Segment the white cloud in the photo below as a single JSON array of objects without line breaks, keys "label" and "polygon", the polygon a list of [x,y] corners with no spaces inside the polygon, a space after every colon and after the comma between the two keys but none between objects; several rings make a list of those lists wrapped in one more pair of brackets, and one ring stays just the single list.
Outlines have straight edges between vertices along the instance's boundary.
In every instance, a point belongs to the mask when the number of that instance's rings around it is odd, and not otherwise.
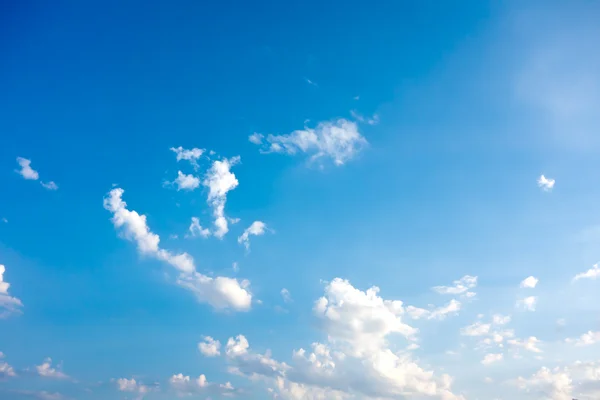
[{"label": "white cloud", "polygon": [[413,319],[417,320],[422,319],[435,320],[433,319],[442,320],[447,316],[451,314],[457,314],[461,307],[462,306],[460,302],[454,299],[445,305],[429,310],[412,306],[406,307],[406,311],[409,316]]},{"label": "white cloud", "polygon": [[46,183],[44,182],[40,182],[41,185],[45,188],[53,191],[58,190],[59,187],[58,186],[54,181],[50,181]]},{"label": "white cloud", "polygon": [[524,340],[518,339],[514,339],[508,340],[508,344],[515,347],[519,347],[531,352],[539,353],[543,352],[539,349],[538,345],[540,342],[540,340],[533,336],[531,336]]},{"label": "white cloud", "polygon": [[215,228],[214,235],[221,239],[228,231],[228,222],[224,212],[224,208],[226,203],[227,193],[237,187],[239,182],[235,176],[230,170],[232,166],[240,162],[239,156],[234,158],[214,161],[202,184],[209,189],[208,200],[209,205],[213,208],[213,214],[215,218]]},{"label": "white cloud", "polygon": [[198,167],[197,160],[203,155],[206,150],[204,149],[195,148],[189,149],[185,149],[181,146],[177,147],[178,148],[171,147],[170,150],[176,153],[176,160],[178,161],[185,160],[189,162],[196,168]]},{"label": "white cloud", "polygon": [[509,316],[504,316],[499,314],[495,314],[494,316],[493,314],[493,324],[498,325],[504,325],[510,322],[511,321],[511,317]]},{"label": "white cloud", "polygon": [[20,312],[20,308],[23,306],[22,302],[18,299],[14,297],[10,296],[8,291],[10,287],[9,283],[4,281],[4,273],[7,271],[4,265],[0,264],[0,319],[4,318],[15,312]]},{"label": "white cloud", "polygon": [[529,277],[523,280],[520,284],[520,288],[535,288],[537,284],[539,281],[538,279],[532,276],[529,276]]},{"label": "white cloud", "polygon": [[555,184],[555,180],[546,178],[544,175],[541,175],[537,182],[539,187],[544,191],[551,191],[553,188]]},{"label": "white cloud", "polygon": [[252,133],[248,138],[249,141],[254,144],[259,145],[263,143],[264,135],[263,135],[259,133]]},{"label": "white cloud", "polygon": [[29,180],[38,180],[39,176],[38,172],[31,168],[31,160],[20,157],[17,157],[17,162],[21,168],[20,170],[16,170],[15,172],[19,173],[24,179]]},{"label": "white cloud", "polygon": [[220,355],[220,348],[221,344],[218,340],[214,340],[211,336],[208,336],[203,337],[203,342],[198,343],[198,348],[203,355],[208,357],[212,357]]},{"label": "white cloud", "polygon": [[178,176],[173,183],[177,186],[177,191],[183,190],[192,191],[200,186],[200,178],[196,177],[191,174],[187,175],[178,170]]},{"label": "white cloud", "polygon": [[600,269],[597,263],[593,267],[585,272],[576,275],[573,279],[573,281],[576,281],[582,279],[590,279],[594,280],[600,277]]},{"label": "white cloud", "polygon": [[112,221],[116,229],[120,229],[124,238],[136,243],[139,252],[143,255],[150,256],[167,263],[173,267],[180,273],[176,283],[193,292],[200,301],[208,303],[218,309],[230,308],[242,311],[250,309],[252,295],[247,289],[249,285],[248,281],[239,282],[235,279],[224,277],[209,277],[197,272],[194,263],[194,259],[186,252],[175,254],[159,247],[160,239],[158,235],[150,231],[146,221],[146,216],[127,209],[127,205],[122,199],[123,189],[117,188],[111,190],[104,200],[104,208],[113,213]]},{"label": "white cloud", "polygon": [[487,365],[501,361],[503,358],[503,354],[499,353],[490,353],[485,355],[481,362],[483,365]]},{"label": "white cloud", "polygon": [[462,294],[473,288],[477,286],[477,276],[466,275],[461,278],[453,282],[453,286],[436,286],[431,289],[441,294],[449,294],[453,295]]},{"label": "white cloud", "polygon": [[136,393],[139,395],[138,398],[142,398],[146,394],[150,392],[150,387],[141,383],[142,382],[138,382],[133,378],[129,379],[123,378],[118,378],[116,382],[118,390],[124,392]]},{"label": "white cloud", "polygon": [[285,135],[274,135],[270,134],[265,137],[260,136],[261,140],[260,143],[263,147],[262,151],[266,153],[284,153],[292,155],[299,152],[311,154],[310,160],[313,161],[322,157],[330,157],[336,165],[342,165],[354,157],[367,143],[366,139],[360,134],[356,123],[345,119],[338,119],[338,120],[322,122],[318,124],[316,128],[310,128],[306,127],[301,130],[297,130]]},{"label": "white cloud", "polygon": [[285,303],[288,303],[292,301],[291,295],[288,289],[284,288],[282,288],[280,293]]},{"label": "white cloud", "polygon": [[530,296],[523,299],[518,300],[517,303],[517,307],[519,307],[527,311],[535,311],[537,302],[537,297],[535,296]]},{"label": "white cloud", "polygon": [[71,378],[60,370],[52,367],[52,362],[51,358],[46,358],[41,365],[36,366],[36,370],[39,375],[43,377],[57,379],[69,379]]},{"label": "white cloud", "polygon": [[195,217],[191,217],[191,223],[189,227],[190,236],[194,237],[196,236],[200,236],[205,238],[209,236],[211,232],[208,228],[203,228],[200,224],[199,218]]},{"label": "white cloud", "polygon": [[351,110],[350,113],[353,118],[357,121],[362,123],[366,123],[370,125],[375,125],[379,123],[379,117],[376,113],[371,117],[365,117],[357,112],[356,110]]},{"label": "white cloud", "polygon": [[543,367],[527,379],[519,377],[516,382],[518,387],[523,390],[533,393],[538,398],[550,400],[572,400],[572,379],[566,371],[557,368],[553,370]]},{"label": "white cloud", "polygon": [[486,335],[490,333],[491,325],[492,324],[485,324],[480,322],[476,322],[473,324],[465,327],[461,329],[461,335],[468,336],[482,336]]},{"label": "white cloud", "polygon": [[267,229],[268,229],[265,223],[261,221],[254,221],[242,234],[242,235],[238,237],[238,243],[243,244],[248,251],[250,247],[250,236],[252,235],[256,236],[260,236],[264,234]]},{"label": "white cloud", "polygon": [[3,360],[5,356],[3,352],[0,351],[0,380],[7,377],[16,377],[17,375],[13,367]]},{"label": "white cloud", "polygon": [[230,382],[222,384],[209,383],[205,375],[201,374],[198,378],[193,379],[180,373],[172,376],[169,380],[170,385],[176,392],[179,397],[190,396],[197,394],[202,394],[206,396],[211,396],[211,395],[227,397],[234,395],[236,391]]},{"label": "white cloud", "polygon": [[600,341],[600,331],[589,331],[576,338],[569,338],[565,340],[567,343],[571,343],[577,346],[585,346],[592,345]]}]

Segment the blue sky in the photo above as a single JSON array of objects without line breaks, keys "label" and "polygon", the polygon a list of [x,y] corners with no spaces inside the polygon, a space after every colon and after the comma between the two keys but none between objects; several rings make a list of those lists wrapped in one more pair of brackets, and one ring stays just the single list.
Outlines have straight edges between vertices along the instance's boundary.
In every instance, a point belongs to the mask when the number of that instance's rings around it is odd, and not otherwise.
[{"label": "blue sky", "polygon": [[593,2],[382,2],[271,2],[210,4],[199,2],[91,2],[4,4],[0,13],[0,182],[0,397],[7,400],[227,398],[260,399],[596,399],[600,397],[600,301],[598,185],[600,106],[599,6]]}]

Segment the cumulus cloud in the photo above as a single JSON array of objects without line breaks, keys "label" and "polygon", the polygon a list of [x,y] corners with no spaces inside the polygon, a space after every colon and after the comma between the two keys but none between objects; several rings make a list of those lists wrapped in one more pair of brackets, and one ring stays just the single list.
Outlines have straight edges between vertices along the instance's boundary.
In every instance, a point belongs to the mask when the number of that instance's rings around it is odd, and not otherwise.
[{"label": "cumulus cloud", "polygon": [[191,217],[191,223],[188,230],[189,230],[189,234],[191,237],[200,236],[204,238],[208,237],[211,233],[209,229],[207,228],[203,228],[200,223],[199,218],[195,217]]},{"label": "cumulus cloud", "polygon": [[537,302],[537,297],[535,296],[530,296],[523,299],[518,300],[517,303],[517,307],[521,308],[526,311],[535,311]]},{"label": "cumulus cloud", "polygon": [[235,175],[230,171],[231,167],[240,162],[240,156],[233,158],[214,161],[211,167],[208,171],[202,184],[209,189],[208,198],[208,204],[212,207],[213,211],[215,229],[213,233],[217,238],[223,238],[228,231],[228,221],[225,215],[224,210],[227,198],[227,193],[237,187],[239,183]]},{"label": "cumulus cloud", "polygon": [[60,370],[52,367],[52,362],[51,358],[46,358],[41,365],[36,366],[36,370],[38,374],[43,377],[55,379],[69,379],[71,378]]},{"label": "cumulus cloud", "polygon": [[536,278],[532,276],[529,276],[520,283],[520,288],[535,288],[539,280]]},{"label": "cumulus cloud", "polygon": [[198,167],[197,160],[204,154],[206,150],[204,149],[195,148],[189,149],[185,149],[181,146],[176,148],[171,146],[170,150],[176,154],[176,160],[178,161],[185,160],[189,162],[196,168]]},{"label": "cumulus cloud", "polygon": [[264,153],[284,153],[292,155],[299,153],[309,154],[311,162],[325,156],[332,159],[335,165],[342,165],[356,156],[359,151],[367,145],[367,141],[360,133],[356,123],[345,119],[340,119],[320,123],[314,128],[306,128],[283,135],[276,135],[270,134],[266,136],[256,133],[250,136],[250,141],[261,146]]},{"label": "cumulus cloud", "polygon": [[246,229],[245,229],[241,236],[238,237],[238,243],[243,244],[248,251],[250,247],[250,236],[252,235],[256,236],[260,236],[264,234],[266,230],[268,230],[267,226],[264,222],[260,221],[255,221]]},{"label": "cumulus cloud", "polygon": [[40,182],[41,185],[45,188],[53,191],[58,190],[58,186],[54,181],[53,181],[46,182]]},{"label": "cumulus cloud", "polygon": [[543,175],[541,175],[538,180],[537,182],[539,187],[544,191],[551,191],[553,188],[555,184],[555,180],[547,178]]},{"label": "cumulus cloud", "polygon": [[568,338],[565,340],[567,343],[571,343],[577,346],[585,346],[592,345],[600,341],[600,331],[589,331],[576,338]]},{"label": "cumulus cloud", "polygon": [[454,281],[452,286],[436,286],[431,289],[441,294],[448,294],[453,295],[464,294],[473,288],[477,287],[477,276],[466,275],[458,280]]},{"label": "cumulus cloud", "polygon": [[516,382],[518,387],[522,390],[525,390],[532,393],[539,398],[551,400],[572,400],[572,378],[567,371],[558,368],[551,370],[545,367],[543,367],[535,373],[529,378],[519,377]]},{"label": "cumulus cloud", "polygon": [[39,180],[39,173],[31,167],[31,160],[21,157],[17,157],[17,162],[21,168],[15,171],[20,174],[24,179],[29,180]]},{"label": "cumulus cloud", "polygon": [[138,394],[137,398],[140,399],[145,395],[151,391],[151,387],[141,383],[137,381],[133,378],[129,379],[125,378],[120,378],[116,380],[116,384],[119,391]]},{"label": "cumulus cloud", "polygon": [[185,174],[178,170],[178,177],[174,180],[173,184],[177,186],[178,191],[184,190],[188,191],[192,191],[200,186],[200,179],[191,174]]},{"label": "cumulus cloud", "polygon": [[503,358],[503,354],[499,353],[490,353],[485,355],[481,362],[483,365],[487,365],[501,361]]},{"label": "cumulus cloud", "polygon": [[585,272],[576,275],[573,279],[573,281],[577,281],[581,279],[590,279],[594,280],[600,277],[600,269],[596,263],[593,267]]},{"label": "cumulus cloud", "polygon": [[104,200],[104,208],[113,214],[112,221],[114,225],[125,239],[136,243],[139,252],[143,255],[152,257],[167,263],[176,269],[179,273],[177,283],[195,294],[200,301],[208,303],[218,309],[231,308],[237,310],[246,310],[250,308],[252,295],[248,290],[249,282],[245,280],[241,282],[233,278],[221,277],[209,277],[197,272],[192,256],[185,252],[177,254],[159,247],[160,239],[158,235],[150,231],[145,216],[127,208],[127,204],[122,199],[124,189],[116,188],[111,190]]},{"label": "cumulus cloud", "polygon": [[292,301],[292,298],[290,293],[288,289],[284,288],[282,288],[280,293],[285,303],[288,303]]},{"label": "cumulus cloud", "polygon": [[518,339],[514,339],[508,340],[508,344],[514,347],[522,348],[525,350],[536,353],[542,353],[538,346],[541,341],[534,336],[530,336],[530,337],[524,340]]},{"label": "cumulus cloud", "polygon": [[202,374],[197,378],[193,379],[180,373],[172,376],[169,380],[170,385],[175,391],[179,397],[190,396],[197,394],[210,395],[229,397],[236,393],[236,389],[231,384],[230,382],[223,384],[208,383],[206,376]]},{"label": "cumulus cloud", "polygon": [[16,377],[17,375],[13,367],[5,361],[4,360],[5,356],[3,352],[0,351],[0,380],[1,380],[8,377]]},{"label": "cumulus cloud", "polygon": [[23,306],[22,302],[18,299],[9,295],[10,284],[4,280],[4,273],[7,271],[4,265],[0,264],[0,319],[4,318],[8,316],[13,313],[20,312],[20,308]]},{"label": "cumulus cloud", "polygon": [[220,355],[220,349],[221,343],[217,340],[216,340],[209,336],[203,337],[203,341],[198,344],[198,348],[203,355],[209,357],[214,357]]}]

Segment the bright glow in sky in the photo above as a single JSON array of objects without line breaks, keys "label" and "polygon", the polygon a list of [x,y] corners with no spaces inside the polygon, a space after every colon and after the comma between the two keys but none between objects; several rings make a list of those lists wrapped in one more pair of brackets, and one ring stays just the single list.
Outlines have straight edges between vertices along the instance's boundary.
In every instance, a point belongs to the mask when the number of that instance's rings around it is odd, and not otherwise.
[{"label": "bright glow in sky", "polygon": [[572,400],[600,399],[600,167],[600,3],[585,1],[484,2],[475,0],[443,4],[344,2],[87,2],[14,4],[0,12],[0,183],[0,398],[4,400],[241,399]]}]

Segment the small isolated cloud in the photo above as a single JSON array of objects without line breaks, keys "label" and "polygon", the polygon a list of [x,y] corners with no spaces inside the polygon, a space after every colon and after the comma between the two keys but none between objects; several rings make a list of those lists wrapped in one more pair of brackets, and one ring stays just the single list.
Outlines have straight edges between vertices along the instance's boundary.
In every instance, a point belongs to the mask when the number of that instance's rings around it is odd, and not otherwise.
[{"label": "small isolated cloud", "polygon": [[317,87],[318,87],[318,84],[311,80],[305,77],[304,79],[306,83],[307,83],[312,86]]},{"label": "small isolated cloud", "polygon": [[254,221],[242,234],[242,235],[238,237],[238,243],[243,244],[248,251],[250,247],[250,236],[259,236],[263,235],[268,228],[264,222],[260,221]]},{"label": "small isolated cloud", "polygon": [[350,113],[353,118],[357,121],[361,123],[365,123],[369,125],[377,125],[379,122],[379,117],[376,113],[371,117],[366,117],[360,114],[356,111],[351,109]]},{"label": "small isolated cloud", "polygon": [[188,191],[192,191],[200,186],[200,179],[191,174],[185,174],[178,170],[178,177],[171,183],[177,186],[178,191],[184,190]]},{"label": "small isolated cloud", "polygon": [[582,279],[590,279],[594,280],[600,277],[600,269],[597,263],[593,267],[585,272],[577,274],[573,279],[574,282],[579,280]]},{"label": "small isolated cloud", "polygon": [[[431,289],[440,294],[446,294],[455,295],[462,294],[477,286],[477,276],[466,275],[458,280],[454,281],[452,286],[436,286]],[[471,295],[467,297],[472,297]]]},{"label": "small isolated cloud", "polygon": [[22,302],[18,299],[9,295],[10,284],[4,281],[4,273],[7,271],[4,265],[0,264],[0,319],[4,318],[14,313],[20,312],[20,308],[23,306]]},{"label": "small isolated cloud", "polygon": [[320,122],[315,128],[306,128],[283,135],[276,135],[270,134],[265,136],[256,133],[252,135],[262,147],[261,152],[266,153],[282,153],[293,155],[300,153],[310,154],[310,162],[325,157],[331,158],[336,166],[342,165],[356,156],[367,144],[367,140],[361,135],[355,122],[344,119]]},{"label": "small isolated cloud", "polygon": [[176,153],[176,160],[178,161],[185,160],[189,162],[196,168],[198,167],[197,160],[203,155],[206,150],[204,149],[195,148],[189,149],[185,149],[181,146],[176,148],[171,146],[170,150]]},{"label": "small isolated cloud", "polygon": [[136,243],[139,253],[165,262],[175,268],[178,273],[177,284],[193,292],[201,302],[205,302],[217,309],[225,309],[229,308],[240,311],[246,311],[250,309],[252,296],[248,289],[250,283],[245,280],[240,282],[236,279],[225,277],[210,277],[197,272],[195,266],[193,257],[185,252],[177,254],[159,247],[160,237],[149,229],[145,216],[127,208],[127,204],[122,199],[124,189],[116,188],[111,190],[104,200],[104,208],[113,214],[112,221],[116,229],[120,230],[122,236],[129,241]]},{"label": "small isolated cloud", "polygon": [[6,358],[5,357],[4,353],[0,351],[0,380],[1,380],[8,377],[16,377],[17,375],[12,366],[2,359]]},{"label": "small isolated cloud", "polygon": [[228,231],[228,220],[225,216],[224,210],[227,198],[227,193],[237,187],[239,183],[236,177],[231,171],[231,167],[240,162],[240,156],[219,160],[214,161],[211,167],[208,171],[202,184],[209,189],[208,198],[208,204],[212,207],[213,211],[215,229],[213,233],[215,237],[222,238]]},{"label": "small isolated cloud", "polygon": [[36,366],[36,370],[38,374],[43,377],[55,379],[70,379],[70,377],[64,373],[59,369],[52,367],[52,362],[51,358],[46,358],[41,365]]},{"label": "small isolated cloud", "polygon": [[535,311],[537,302],[537,297],[535,296],[530,296],[523,299],[518,300],[517,305],[517,307],[524,309],[526,311]]},{"label": "small isolated cloud", "polygon": [[555,180],[547,178],[543,175],[541,175],[537,182],[539,187],[544,191],[551,191],[553,188],[555,184]]},{"label": "small isolated cloud", "polygon": [[193,237],[199,236],[205,238],[209,236],[211,232],[208,228],[203,228],[200,224],[199,218],[195,217],[191,217],[191,223],[188,230],[189,230],[189,234],[192,238]]},{"label": "small isolated cloud", "polygon": [[119,391],[138,394],[137,398],[140,399],[145,395],[151,391],[151,387],[148,386],[137,381],[133,378],[129,379],[124,378],[120,378],[116,380],[116,384]]},{"label": "small isolated cloud", "polygon": [[54,181],[53,181],[46,182],[40,182],[41,185],[45,188],[49,190],[54,190],[52,191],[58,190],[58,186]]},{"label": "small isolated cloud", "polygon": [[514,339],[508,340],[508,344],[514,347],[518,347],[531,352],[538,353],[542,352],[538,346],[541,341],[535,337],[532,336],[524,340],[518,339]]},{"label": "small isolated cloud", "polygon": [[217,340],[216,340],[209,336],[204,336],[203,341],[198,344],[198,349],[204,356],[209,357],[214,357],[220,355],[220,349],[221,343]]},{"label": "small isolated cloud", "polygon": [[535,288],[539,280],[536,278],[532,276],[529,276],[529,277],[523,280],[520,284],[520,288]]},{"label": "small isolated cloud", "polygon": [[589,331],[583,334],[577,338],[567,338],[565,341],[568,343],[574,344],[576,346],[585,346],[592,345],[600,341],[600,331]]},{"label": "small isolated cloud", "polygon": [[284,288],[283,288],[280,293],[285,303],[288,303],[292,301],[291,295],[288,289]]},{"label": "small isolated cloud", "polygon": [[17,162],[21,168],[15,171],[21,175],[24,179],[29,180],[39,180],[39,173],[31,167],[31,160],[21,157],[17,157]]},{"label": "small isolated cloud", "polygon": [[490,353],[485,355],[480,364],[487,365],[501,361],[503,358],[503,354],[499,353]]},{"label": "small isolated cloud", "polygon": [[262,144],[264,137],[265,136],[259,133],[254,133],[250,135],[248,139],[251,143],[258,145]]}]

